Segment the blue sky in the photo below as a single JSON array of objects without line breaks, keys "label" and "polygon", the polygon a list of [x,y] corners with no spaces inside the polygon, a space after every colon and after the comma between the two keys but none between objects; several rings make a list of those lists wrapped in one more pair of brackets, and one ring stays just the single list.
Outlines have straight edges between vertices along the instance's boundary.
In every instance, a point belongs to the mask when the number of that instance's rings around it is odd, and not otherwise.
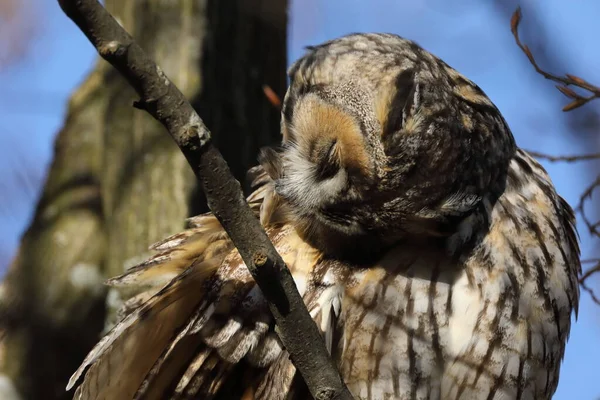
[{"label": "blue sky", "polygon": [[[451,7],[442,0],[295,0],[291,10],[289,55],[291,61],[302,54],[302,48],[347,33],[361,31],[380,31],[396,33],[416,41],[476,82],[502,111],[521,147],[551,154],[571,154],[599,151],[598,140],[591,146],[575,139],[561,111],[566,99],[552,88],[552,84],[535,73],[515,44],[506,18],[499,18],[498,11],[490,6],[491,2],[464,0],[453,2]],[[4,269],[13,255],[20,236],[31,216],[52,155],[53,139],[62,123],[69,95],[90,69],[95,59],[95,53],[87,40],[61,12],[55,1],[34,0],[43,19],[31,49],[19,63],[0,71],[0,213],[0,271]],[[533,12],[544,24],[551,46],[559,48],[568,72],[600,84],[600,54],[597,50],[597,40],[600,30],[596,23],[600,14],[600,1],[582,0],[576,2],[524,0],[522,4],[529,14],[524,15],[524,26]],[[555,399],[596,399],[600,397],[600,384],[596,370],[600,365],[600,308],[593,304],[586,293],[582,293],[579,320],[573,327],[562,370],[560,384]],[[579,195],[598,170],[598,164],[545,164],[558,190],[572,204],[576,203]],[[594,246],[586,231],[580,226],[584,259],[593,256]],[[600,101],[587,106],[599,107]]]}]

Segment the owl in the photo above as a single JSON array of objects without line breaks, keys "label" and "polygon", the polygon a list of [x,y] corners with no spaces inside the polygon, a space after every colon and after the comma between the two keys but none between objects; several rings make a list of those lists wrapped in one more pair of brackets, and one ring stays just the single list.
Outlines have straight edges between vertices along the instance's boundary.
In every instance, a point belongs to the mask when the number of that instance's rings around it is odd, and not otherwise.
[{"label": "owl", "polygon": [[[253,189],[247,200],[292,273],[298,289],[323,336],[329,352],[354,397],[361,400],[406,399],[550,399],[556,389],[573,313],[578,310],[580,261],[573,211],[555,190],[543,167],[518,146],[498,109],[477,85],[413,42],[391,34],[351,34],[311,48],[289,68],[290,84],[282,106],[282,144],[260,151],[259,165],[249,171]],[[191,218],[189,228],[152,246],[154,256],[108,282],[115,287],[137,288],[136,294],[124,303],[120,321],[99,341],[70,380],[68,389],[77,385],[75,399],[176,399],[309,399],[309,392],[276,333],[274,320],[260,291],[217,219],[210,213]]]}]

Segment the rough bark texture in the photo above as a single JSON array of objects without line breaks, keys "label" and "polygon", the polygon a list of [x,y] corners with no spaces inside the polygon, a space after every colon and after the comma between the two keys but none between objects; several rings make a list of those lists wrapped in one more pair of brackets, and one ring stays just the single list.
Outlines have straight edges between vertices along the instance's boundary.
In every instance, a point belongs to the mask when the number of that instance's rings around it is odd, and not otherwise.
[{"label": "rough bark texture", "polygon": [[[66,122],[56,141],[55,157],[32,223],[22,241],[19,253],[0,292],[5,335],[0,352],[0,372],[11,379],[24,399],[68,399],[73,394],[63,392],[68,378],[97,339],[104,325],[106,293],[100,282],[107,277],[115,275],[144,254],[149,244],[183,227],[185,217],[206,209],[197,194],[196,181],[183,156],[161,126],[145,113],[130,106],[137,97],[127,83],[103,60],[72,97]],[[246,168],[254,163],[258,148],[279,139],[279,115],[262,94],[262,84],[268,84],[280,95],[284,93],[286,56],[285,40],[286,2],[270,0],[181,0],[168,2],[157,0],[130,1],[108,0],[104,3],[187,97],[203,104],[201,112],[237,178],[243,180]]]}]

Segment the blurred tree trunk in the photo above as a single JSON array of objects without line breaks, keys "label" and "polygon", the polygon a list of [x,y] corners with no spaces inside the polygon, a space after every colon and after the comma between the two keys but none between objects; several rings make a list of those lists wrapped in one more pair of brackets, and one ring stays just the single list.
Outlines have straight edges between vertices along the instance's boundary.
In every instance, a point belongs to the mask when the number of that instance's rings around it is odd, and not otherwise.
[{"label": "blurred tree trunk", "polygon": [[[196,182],[184,158],[163,128],[143,112],[130,107],[136,96],[125,81],[103,61],[99,61],[94,70],[71,98],[65,123],[56,140],[54,159],[31,225],[23,237],[19,252],[0,291],[4,337],[0,351],[0,372],[10,379],[24,399],[68,399],[73,395],[64,391],[68,379],[98,339],[115,299],[102,285],[103,279],[118,274],[144,256],[148,245],[182,228],[186,217],[206,209],[197,192]],[[285,92],[287,2],[272,0],[148,0],[136,1],[106,0],[106,5],[145,50],[149,52],[172,80],[198,108],[238,179],[243,181],[246,168],[254,164],[258,148],[279,140],[279,113],[262,94],[262,85],[269,85],[279,96]]]}]

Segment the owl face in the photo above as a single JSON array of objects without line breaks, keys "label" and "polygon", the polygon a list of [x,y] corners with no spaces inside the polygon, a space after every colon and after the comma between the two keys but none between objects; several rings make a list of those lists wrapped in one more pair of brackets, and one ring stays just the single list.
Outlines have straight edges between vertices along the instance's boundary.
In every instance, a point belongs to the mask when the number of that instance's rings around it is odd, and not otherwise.
[{"label": "owl face", "polygon": [[365,142],[365,136],[361,129],[360,120],[346,110],[341,105],[331,101],[317,91],[305,95],[297,100],[292,121],[285,128],[283,159],[283,176],[276,181],[276,192],[287,200],[296,214],[303,219],[327,225],[346,235],[365,235],[369,228],[354,211],[365,208],[366,192],[374,189],[377,185],[375,170],[376,161]]},{"label": "owl face", "polygon": [[275,178],[276,193],[287,202],[300,230],[311,243],[328,253],[347,253],[351,248],[364,253],[365,247],[376,251],[409,235],[447,236],[456,231],[457,225],[477,208],[485,197],[498,198],[504,187],[508,163],[515,150],[514,140],[499,112],[479,87],[414,43],[394,35],[378,34],[354,34],[314,47],[289,69],[291,83],[285,98],[282,113],[283,144],[279,162],[281,169]]}]

